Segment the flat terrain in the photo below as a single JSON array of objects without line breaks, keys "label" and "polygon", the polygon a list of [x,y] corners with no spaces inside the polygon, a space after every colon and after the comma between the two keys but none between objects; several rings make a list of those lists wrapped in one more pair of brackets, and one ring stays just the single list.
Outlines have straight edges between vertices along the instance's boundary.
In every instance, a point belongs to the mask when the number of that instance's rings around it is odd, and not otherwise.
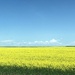
[{"label": "flat terrain", "polygon": [[14,48],[10,47],[11,48],[5,47],[1,47],[0,50],[0,75],[75,75],[75,47],[24,47],[26,48],[22,47],[24,48],[20,47],[12,47]]}]

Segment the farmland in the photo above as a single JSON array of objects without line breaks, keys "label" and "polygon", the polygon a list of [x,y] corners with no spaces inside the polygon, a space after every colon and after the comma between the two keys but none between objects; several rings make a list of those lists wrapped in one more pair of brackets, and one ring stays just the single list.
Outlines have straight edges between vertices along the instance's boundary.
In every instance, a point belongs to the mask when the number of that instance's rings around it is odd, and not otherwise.
[{"label": "farmland", "polygon": [[20,47],[0,47],[0,75],[75,75],[75,47],[22,47],[24,48]]}]

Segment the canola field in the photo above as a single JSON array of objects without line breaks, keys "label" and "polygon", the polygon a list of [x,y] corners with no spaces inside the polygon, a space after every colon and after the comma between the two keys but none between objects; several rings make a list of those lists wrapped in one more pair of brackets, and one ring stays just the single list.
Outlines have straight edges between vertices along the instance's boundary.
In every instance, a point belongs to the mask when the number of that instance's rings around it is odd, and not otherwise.
[{"label": "canola field", "polygon": [[[75,75],[75,47],[22,47],[24,48],[20,47],[9,47],[11,48],[7,47],[0,47],[0,70],[2,70],[0,73],[2,72],[2,75],[30,75],[35,75],[36,72],[36,75],[71,75]],[[12,68],[13,66],[17,67],[15,68],[16,70],[19,69],[18,72],[19,74],[13,74],[13,70]],[[61,73],[61,71],[63,71],[67,72],[64,74],[58,74]],[[12,71],[9,72],[8,69],[9,71],[9,67]],[[48,74],[43,73],[44,71],[48,73]],[[22,71],[22,67],[24,69],[25,67],[25,72],[23,69]],[[28,72],[26,72],[26,67],[27,69]],[[68,70],[71,71],[69,74]],[[39,74],[37,72],[39,69]],[[21,74],[19,72],[21,71]],[[32,71],[30,70],[33,69]],[[7,70],[6,72],[4,71]],[[11,74],[9,73],[12,72]],[[41,73],[40,71],[41,69]],[[52,70],[53,69],[55,70]],[[46,70],[48,71],[45,71]],[[22,73],[23,71],[23,74]],[[65,72],[62,72],[63,73]]]}]

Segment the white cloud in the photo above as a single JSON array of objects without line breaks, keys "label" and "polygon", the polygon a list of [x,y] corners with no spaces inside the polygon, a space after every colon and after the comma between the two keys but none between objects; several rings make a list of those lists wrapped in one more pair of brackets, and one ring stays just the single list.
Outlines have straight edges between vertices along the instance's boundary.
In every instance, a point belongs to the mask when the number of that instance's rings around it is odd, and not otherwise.
[{"label": "white cloud", "polygon": [[23,42],[25,44],[28,42]]},{"label": "white cloud", "polygon": [[35,44],[39,42],[38,41],[34,41]]},{"label": "white cloud", "polygon": [[20,41],[22,42],[18,41],[19,42],[12,40],[6,40],[0,41],[0,43],[4,44],[8,44],[11,45],[9,44],[14,45],[35,45],[33,46],[38,45],[60,45],[61,44],[58,40],[54,39],[52,39],[48,41],[47,40],[45,41],[36,41],[30,42],[32,41],[27,42],[23,41],[24,42]]},{"label": "white cloud", "polygon": [[28,42],[28,44],[34,44],[32,42]]},{"label": "white cloud", "polygon": [[34,41],[34,44],[44,44],[44,41]]},{"label": "white cloud", "polygon": [[44,41],[39,41],[39,44],[44,44]]},{"label": "white cloud", "polygon": [[53,39],[49,41],[51,42],[49,43],[57,43],[59,42],[55,39]]},{"label": "white cloud", "polygon": [[49,40],[51,41],[34,41],[34,44],[45,44],[43,45],[47,44],[45,45],[49,44],[53,44],[51,45],[56,44],[61,44],[58,40],[54,39]]},{"label": "white cloud", "polygon": [[50,42],[49,41],[45,41],[45,44],[49,44]]}]

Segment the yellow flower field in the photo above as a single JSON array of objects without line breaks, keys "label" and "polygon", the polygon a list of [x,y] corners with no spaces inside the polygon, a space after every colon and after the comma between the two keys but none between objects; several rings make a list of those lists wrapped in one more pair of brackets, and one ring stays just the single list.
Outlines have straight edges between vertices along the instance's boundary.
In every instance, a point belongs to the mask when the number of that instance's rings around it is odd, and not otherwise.
[{"label": "yellow flower field", "polygon": [[24,67],[22,66],[33,67],[49,67],[49,66],[54,68],[63,69],[71,68],[75,67],[75,47],[22,47],[24,48],[20,47],[16,48],[16,47],[11,48],[10,46],[10,48],[6,47],[1,47],[0,50],[0,65],[6,65],[10,66],[17,65],[15,66],[20,66]]}]

